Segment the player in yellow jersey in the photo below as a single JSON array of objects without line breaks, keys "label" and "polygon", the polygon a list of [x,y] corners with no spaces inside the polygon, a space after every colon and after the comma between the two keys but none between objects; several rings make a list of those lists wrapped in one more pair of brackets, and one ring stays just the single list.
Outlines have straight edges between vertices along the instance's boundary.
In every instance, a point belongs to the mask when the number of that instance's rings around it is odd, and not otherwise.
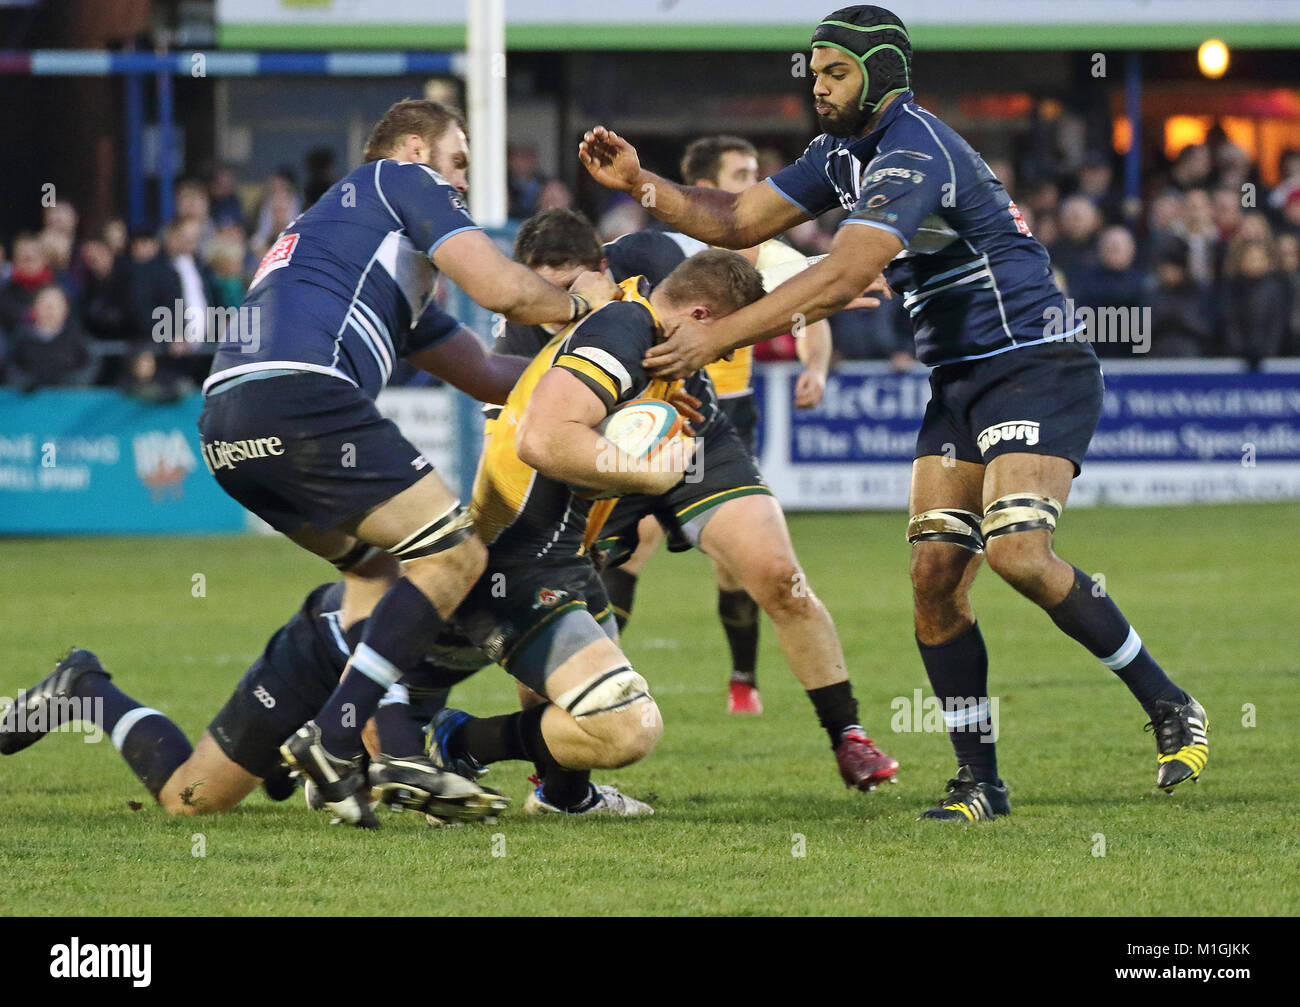
[{"label": "player in yellow jersey", "polygon": [[[719,615],[733,660],[726,709],[734,714],[758,714],[763,711],[756,680],[760,606],[744,589],[736,573],[715,560]],[[690,143],[681,161],[681,176],[687,185],[717,188],[737,194],[758,183],[758,153],[749,141],[733,136],[705,136]],[[729,360],[718,360],[704,369],[713,386],[721,408],[751,453],[755,451],[758,413],[752,386],[753,350],[748,346],[738,349]],[[832,350],[830,325],[825,320],[797,327],[797,351],[804,368],[795,386],[795,407],[812,408],[822,401]],[[626,562],[605,572],[606,585],[622,626],[630,616],[637,579],[655,552],[663,536],[658,522],[648,518],[639,529],[640,546]],[[644,232],[622,238],[609,245],[609,258],[617,277],[620,257],[663,261],[665,266],[709,246],[685,235],[666,232]],[[775,238],[740,252],[761,271],[789,263],[803,262],[804,255]]]},{"label": "player in yellow jersey", "polygon": [[[583,540],[596,536],[570,487],[577,486],[658,496],[683,480],[688,457],[646,467],[631,461],[594,430],[616,406],[639,397],[669,398],[670,385],[651,380],[640,367],[645,352],[662,336],[664,324],[688,317],[706,324],[762,297],[762,282],[753,266],[736,253],[719,250],[701,253],[678,266],[650,295],[634,277],[621,284],[623,297],[556,333],[528,365],[499,414],[491,420],[474,488],[471,512],[476,532],[488,547],[488,567],[454,617],[469,639],[544,702],[505,716],[477,718],[457,710],[444,710],[434,722],[431,756],[443,766],[471,772],[498,760],[523,759],[539,764],[546,779],[555,771],[618,767],[639,760],[655,746],[663,726],[645,679],[634,671],[619,646],[602,585]],[[548,794],[549,802],[563,808],[565,799]],[[576,798],[589,795],[585,778]]]}]

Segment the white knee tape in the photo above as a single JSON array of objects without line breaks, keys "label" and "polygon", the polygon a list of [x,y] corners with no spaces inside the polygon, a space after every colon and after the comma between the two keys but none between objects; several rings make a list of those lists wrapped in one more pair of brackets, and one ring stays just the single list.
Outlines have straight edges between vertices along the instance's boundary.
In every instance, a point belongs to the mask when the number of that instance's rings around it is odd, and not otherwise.
[{"label": "white knee tape", "polygon": [[580,718],[618,710],[642,699],[649,699],[648,682],[628,665],[624,665],[598,674],[558,696],[553,701],[576,718]]}]

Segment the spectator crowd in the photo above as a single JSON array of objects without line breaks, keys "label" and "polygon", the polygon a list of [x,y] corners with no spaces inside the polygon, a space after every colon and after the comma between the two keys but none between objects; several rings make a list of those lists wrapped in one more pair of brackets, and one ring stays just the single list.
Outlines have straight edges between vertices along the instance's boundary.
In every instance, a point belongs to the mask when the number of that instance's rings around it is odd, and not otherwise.
[{"label": "spectator crowd", "polygon": [[[1253,366],[1266,357],[1300,355],[1300,150],[1282,157],[1280,184],[1267,188],[1245,152],[1221,136],[1183,148],[1167,170],[1144,181],[1143,199],[1125,200],[1110,153],[1086,152],[1064,170],[1044,171],[1032,157],[989,163],[1015,199],[1026,222],[1049,252],[1058,284],[1077,307],[1149,311],[1149,356],[1170,358],[1235,357]],[[211,342],[159,338],[159,309],[208,319],[210,308],[237,308],[261,256],[285,227],[334,181],[332,159],[319,155],[310,161],[303,188],[285,168],[266,179],[254,204],[244,205],[232,170],[220,166],[206,177],[183,179],[175,188],[175,216],[159,231],[131,231],[117,218],[90,234],[80,227],[76,209],[64,200],[44,208],[41,230],[19,234],[0,246],[0,380],[11,388],[112,385],[144,397],[172,398],[200,385],[210,363]],[[911,332],[898,298],[878,309],[842,313],[831,320],[838,357],[884,359],[910,366]],[[508,158],[511,218],[521,219],[542,208],[576,205],[566,183],[543,175],[534,149],[514,146]],[[601,191],[590,196],[607,201],[586,207],[605,240],[657,224],[636,201]],[[809,255],[827,251],[838,221],[834,214],[792,229],[786,239]],[[768,176],[786,163],[779,151],[761,150],[760,177]],[[1098,352],[1106,356],[1131,354],[1136,346],[1098,341]]]}]

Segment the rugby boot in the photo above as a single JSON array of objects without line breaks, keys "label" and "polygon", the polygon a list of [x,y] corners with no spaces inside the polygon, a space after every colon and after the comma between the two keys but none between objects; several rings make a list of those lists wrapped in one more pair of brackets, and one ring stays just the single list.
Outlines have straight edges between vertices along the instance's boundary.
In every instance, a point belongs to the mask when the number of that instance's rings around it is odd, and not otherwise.
[{"label": "rugby boot", "polygon": [[359,828],[378,829],[379,823],[370,806],[366,776],[362,769],[363,756],[359,755],[349,759],[338,758],[322,747],[320,728],[310,720],[280,747],[280,753],[288,766],[314,785],[317,800],[345,823]]},{"label": "rugby boot", "polygon": [[1194,698],[1188,696],[1187,702],[1181,704],[1166,700],[1156,701],[1152,718],[1143,729],[1153,731],[1156,738],[1158,754],[1157,787],[1168,793],[1177,785],[1190,779],[1197,780],[1208,761],[1208,718],[1204,709]]},{"label": "rugby boot", "polygon": [[963,765],[959,769],[956,777],[947,781],[945,796],[935,805],[918,816],[918,820],[972,822],[1010,815],[1009,793],[1008,788],[1003,783],[976,782],[971,767]]},{"label": "rugby boot", "polygon": [[76,705],[75,689],[80,678],[87,673],[98,673],[110,678],[95,653],[82,649],[71,649],[56,665],[54,671],[31,689],[20,691],[13,703],[0,715],[0,754],[14,754],[28,747],[69,719],[70,708]]},{"label": "rugby boot", "polygon": [[751,684],[734,680],[730,682],[727,703],[727,710],[728,714],[749,715],[759,715],[764,711],[757,687]]},{"label": "rugby boot", "polygon": [[861,728],[855,726],[844,729],[840,742],[833,750],[842,777],[847,787],[868,791],[885,782],[894,782],[899,766],[897,760],[880,750]]},{"label": "rugby boot", "polygon": [[498,814],[508,806],[508,799],[496,791],[481,786],[469,779],[437,767],[427,758],[421,756],[398,758],[381,755],[371,763],[368,773],[372,796],[395,811],[410,808],[434,817],[445,823],[456,822],[495,821]]},{"label": "rugby boot", "polygon": [[605,815],[624,817],[640,817],[654,815],[654,810],[649,804],[621,793],[612,785],[589,784],[590,792],[587,801],[576,809],[568,810],[549,804],[543,796],[543,784],[535,777],[529,777],[535,786],[524,801],[523,810],[525,814],[566,814],[574,816]]}]

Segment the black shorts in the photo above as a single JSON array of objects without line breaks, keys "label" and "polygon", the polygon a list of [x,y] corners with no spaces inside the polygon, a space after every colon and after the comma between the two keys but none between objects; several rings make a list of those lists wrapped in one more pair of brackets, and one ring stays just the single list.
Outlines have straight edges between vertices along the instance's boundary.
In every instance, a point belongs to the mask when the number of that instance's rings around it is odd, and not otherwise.
[{"label": "black shorts", "polygon": [[586,556],[535,566],[516,564],[494,565],[490,557],[486,571],[454,614],[455,625],[492,660],[534,691],[544,695],[545,678],[577,650],[599,637],[615,638],[616,632],[612,607],[595,566]]},{"label": "black shorts", "polygon": [[982,360],[940,365],[930,375],[931,396],[917,439],[915,457],[939,455],[984,465],[1000,454],[1024,452],[1070,459],[1077,477],[1100,416],[1104,392],[1100,367],[1092,346],[1084,341],[1063,340],[1009,351]]},{"label": "black shorts", "polygon": [[717,400],[720,410],[726,417],[752,455],[756,447],[756,433],[758,418],[758,410],[755,396],[752,390],[744,394]]},{"label": "black shorts", "polygon": [[713,509],[731,499],[754,494],[771,495],[749,447],[728,418],[725,410],[704,429],[703,443],[696,456],[698,478],[691,474],[668,493],[658,497],[636,494],[620,497],[599,534],[596,547],[606,553],[606,562],[611,565],[621,564],[636,550],[639,539],[636,527],[644,516],[654,515],[666,531],[670,551],[685,551],[698,543],[699,534]]},{"label": "black shorts", "polygon": [[225,492],[280,532],[292,533],[306,523],[319,531],[342,527],[409,487],[432,470],[430,463],[358,388],[341,379],[307,372],[216,385],[208,394],[198,422],[204,460]]},{"label": "black shorts", "polygon": [[220,748],[230,759],[255,776],[265,778],[280,762],[279,745],[317,714],[333,692],[347,656],[345,643],[337,644],[338,654],[325,650],[332,645],[320,637],[310,615],[310,601],[270,638],[263,652],[236,686],[234,692],[207,728]]}]

